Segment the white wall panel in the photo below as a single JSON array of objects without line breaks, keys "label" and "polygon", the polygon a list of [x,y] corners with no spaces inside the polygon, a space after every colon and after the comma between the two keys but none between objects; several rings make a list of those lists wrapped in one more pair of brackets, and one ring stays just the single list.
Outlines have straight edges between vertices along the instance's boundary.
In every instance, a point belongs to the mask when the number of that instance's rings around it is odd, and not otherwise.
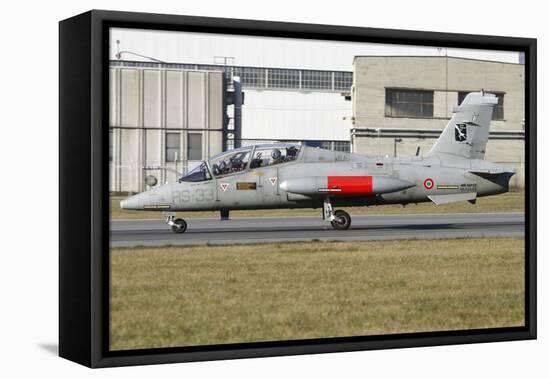
[{"label": "white wall panel", "polygon": [[223,97],[226,93],[223,93],[223,76],[221,72],[213,72],[208,74],[208,106],[209,128],[212,128],[223,125],[223,113],[218,110],[222,108]]},{"label": "white wall panel", "polygon": [[139,118],[139,70],[128,69],[120,70],[120,82],[121,87],[120,94],[121,126],[137,126]]},{"label": "white wall panel", "polygon": [[110,84],[109,91],[109,107],[110,105],[109,114],[109,121],[111,125],[116,125],[118,122],[117,118],[118,116],[118,108],[117,104],[118,98],[117,93],[118,89],[118,75],[119,69],[109,69],[109,86]]},{"label": "white wall panel", "polygon": [[149,127],[160,127],[161,117],[161,72],[158,70],[143,70],[143,77],[144,83],[143,98],[144,126]]},{"label": "white wall panel", "polygon": [[139,181],[141,166],[139,158],[140,152],[139,153],[140,139],[139,137],[141,130],[132,129],[134,130],[120,130],[120,162],[119,166],[120,176],[120,187],[122,191],[131,191],[135,192],[140,190],[141,184]]},{"label": "white wall panel", "polygon": [[183,71],[176,71],[166,70],[166,111],[165,115],[166,119],[166,128],[179,128],[183,127]]},{"label": "white wall panel", "polygon": [[247,139],[271,139],[275,140],[284,139],[335,140],[349,140],[350,121],[343,118],[351,116],[352,110],[351,102],[346,100],[338,93],[303,92],[285,91],[264,91],[246,90],[245,95],[245,104],[242,111],[243,123],[242,136]]},{"label": "white wall panel", "polygon": [[205,77],[204,73],[198,72],[188,72],[188,128],[205,128]]}]

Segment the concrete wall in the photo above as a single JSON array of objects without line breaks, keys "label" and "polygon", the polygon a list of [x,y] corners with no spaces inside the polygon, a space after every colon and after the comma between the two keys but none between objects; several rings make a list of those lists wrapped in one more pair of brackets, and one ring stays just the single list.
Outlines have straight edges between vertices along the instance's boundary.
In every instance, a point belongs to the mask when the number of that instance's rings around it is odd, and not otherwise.
[{"label": "concrete wall", "polygon": [[[193,168],[200,160],[193,161],[186,158],[188,133],[197,133],[202,135],[202,154],[204,159],[222,151],[222,133],[225,108],[224,103],[224,80],[222,72],[212,72],[160,69],[126,68],[110,68],[110,129],[113,147],[113,159],[111,163],[110,190],[120,192],[138,192],[147,189],[144,178],[149,175],[155,176],[159,184],[176,181],[177,176],[175,172],[185,172]],[[166,132],[176,132],[180,134],[179,156],[173,161],[165,161]],[[145,169],[145,167],[157,167],[157,169]]]},{"label": "concrete wall", "polygon": [[[393,57],[366,56],[354,58],[354,85],[352,89],[352,125],[358,129],[377,129],[394,128],[442,130],[450,120],[452,107],[458,105],[458,92],[464,92],[484,90],[504,93],[504,119],[492,121],[490,131],[523,131],[524,127],[524,66],[519,64],[492,62],[468,59],[445,57]],[[434,109],[432,118],[412,118],[390,117],[385,115],[386,97],[386,88],[424,89],[434,91]],[[504,140],[490,139],[487,146],[486,159],[515,168],[518,173],[512,178],[511,183],[514,187],[524,188],[524,172],[525,148],[523,138],[519,137],[514,140]],[[370,155],[394,155],[394,138],[388,137],[359,136],[352,138],[352,148],[354,152]],[[402,138],[397,147],[397,155],[413,155],[418,145],[422,153],[428,152],[436,139]]]}]

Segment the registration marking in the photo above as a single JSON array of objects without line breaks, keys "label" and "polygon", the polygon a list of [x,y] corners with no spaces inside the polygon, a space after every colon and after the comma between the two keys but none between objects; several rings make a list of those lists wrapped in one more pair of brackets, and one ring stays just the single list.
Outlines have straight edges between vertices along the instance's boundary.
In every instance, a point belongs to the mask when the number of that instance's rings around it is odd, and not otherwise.
[{"label": "registration marking", "polygon": [[437,185],[437,189],[450,190],[457,190],[459,189],[459,185]]}]

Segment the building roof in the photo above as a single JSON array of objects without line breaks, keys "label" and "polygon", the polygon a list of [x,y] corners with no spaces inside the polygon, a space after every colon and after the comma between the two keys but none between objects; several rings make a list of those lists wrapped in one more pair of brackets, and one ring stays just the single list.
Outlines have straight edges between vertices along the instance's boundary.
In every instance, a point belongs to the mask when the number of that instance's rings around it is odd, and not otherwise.
[{"label": "building roof", "polygon": [[419,59],[419,58],[428,60],[431,59],[445,59],[456,60],[475,61],[484,63],[501,64],[514,65],[518,66],[523,64],[519,63],[509,62],[505,62],[490,60],[470,58],[450,56],[436,56],[414,55],[355,55],[353,61],[354,65],[357,58],[395,58],[408,59],[410,58]]}]

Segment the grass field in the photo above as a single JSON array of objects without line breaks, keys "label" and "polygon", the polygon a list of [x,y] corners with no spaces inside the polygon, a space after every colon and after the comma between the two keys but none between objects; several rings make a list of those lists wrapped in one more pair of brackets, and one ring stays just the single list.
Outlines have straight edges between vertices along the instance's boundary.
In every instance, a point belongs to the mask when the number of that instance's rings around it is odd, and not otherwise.
[{"label": "grass field", "polygon": [[[525,192],[520,192],[510,192],[495,196],[479,198],[475,205],[465,202],[451,204],[438,206],[432,203],[421,203],[417,205],[408,205],[404,207],[400,205],[391,205],[367,207],[356,207],[347,209],[351,215],[388,214],[407,214],[430,213],[475,213],[498,212],[524,212]],[[275,210],[244,210],[231,212],[231,217],[252,217],[286,216],[291,215],[298,216],[303,215],[320,216],[321,209],[277,209]],[[162,212],[146,211],[132,211],[120,209],[119,201],[125,197],[114,196],[110,197],[111,219],[163,219]],[[187,213],[182,213],[184,218],[219,218],[219,212],[189,212]]]},{"label": "grass field", "polygon": [[524,240],[519,238],[354,242],[319,242],[249,245],[111,249],[110,345],[112,350],[328,337],[513,326],[524,325]]}]

